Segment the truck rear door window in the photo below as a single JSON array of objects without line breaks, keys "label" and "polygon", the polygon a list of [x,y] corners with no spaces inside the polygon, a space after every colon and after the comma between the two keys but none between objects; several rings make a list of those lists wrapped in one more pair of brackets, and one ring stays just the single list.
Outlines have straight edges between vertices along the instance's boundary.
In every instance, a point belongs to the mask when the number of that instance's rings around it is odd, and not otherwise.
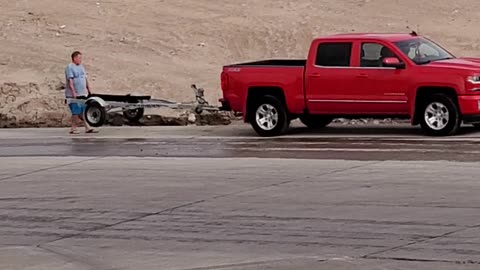
[{"label": "truck rear door window", "polygon": [[352,49],[352,42],[341,42],[339,43],[323,43],[318,46],[316,61],[316,66],[337,67],[346,67],[350,66],[351,53]]}]

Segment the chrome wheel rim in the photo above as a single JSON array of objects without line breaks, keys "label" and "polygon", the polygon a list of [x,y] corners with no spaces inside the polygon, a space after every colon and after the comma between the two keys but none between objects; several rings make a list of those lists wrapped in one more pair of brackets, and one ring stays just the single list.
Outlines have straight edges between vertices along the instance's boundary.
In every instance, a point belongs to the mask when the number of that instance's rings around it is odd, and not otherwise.
[{"label": "chrome wheel rim", "polygon": [[94,107],[90,107],[86,114],[88,122],[96,124],[97,122],[98,124],[101,118],[101,113],[100,109]]},{"label": "chrome wheel rim", "polygon": [[449,121],[449,113],[448,109],[444,104],[437,102],[433,102],[427,106],[424,115],[425,121],[429,128],[430,128],[434,130],[441,130],[443,129],[448,125]]},{"label": "chrome wheel rim", "polygon": [[256,122],[259,127],[264,130],[267,131],[273,130],[278,124],[278,119],[279,117],[277,109],[273,106],[269,104],[264,104],[260,106],[259,106],[256,112]]}]

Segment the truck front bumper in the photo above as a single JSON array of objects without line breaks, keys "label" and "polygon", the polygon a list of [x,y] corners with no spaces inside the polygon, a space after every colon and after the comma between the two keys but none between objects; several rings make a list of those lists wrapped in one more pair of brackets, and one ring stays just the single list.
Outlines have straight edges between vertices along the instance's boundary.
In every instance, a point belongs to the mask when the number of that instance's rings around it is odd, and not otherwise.
[{"label": "truck front bumper", "polygon": [[463,117],[463,121],[467,123],[480,123],[480,95],[469,95],[467,96],[459,96],[458,99],[459,104]]},{"label": "truck front bumper", "polygon": [[462,120],[463,120],[464,123],[469,124],[480,123],[480,114],[475,114],[477,115],[464,115]]}]

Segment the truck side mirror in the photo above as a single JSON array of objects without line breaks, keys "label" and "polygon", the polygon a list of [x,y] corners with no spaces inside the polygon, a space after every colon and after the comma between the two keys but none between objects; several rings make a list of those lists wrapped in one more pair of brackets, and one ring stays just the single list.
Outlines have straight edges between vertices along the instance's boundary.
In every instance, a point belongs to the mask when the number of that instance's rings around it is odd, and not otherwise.
[{"label": "truck side mirror", "polygon": [[404,69],[405,67],[405,63],[401,62],[397,57],[387,57],[383,59],[382,63],[384,67],[390,67],[398,69]]}]

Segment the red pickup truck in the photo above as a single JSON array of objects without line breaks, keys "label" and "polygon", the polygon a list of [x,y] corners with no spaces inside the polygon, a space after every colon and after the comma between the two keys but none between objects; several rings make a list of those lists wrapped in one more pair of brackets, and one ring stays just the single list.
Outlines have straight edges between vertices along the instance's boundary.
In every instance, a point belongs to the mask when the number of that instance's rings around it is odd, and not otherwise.
[{"label": "red pickup truck", "polygon": [[342,34],[316,39],[312,42],[307,60],[268,60],[224,66],[221,78],[223,96],[221,100],[223,107],[243,114],[244,120],[249,123],[260,136],[276,136],[286,132],[292,120],[298,118],[309,128],[322,128],[331,123],[334,118],[409,118],[414,126],[420,124],[426,134],[440,136],[456,134],[462,123],[470,123],[480,128],[480,58],[457,58],[434,42],[413,32],[409,34]]}]

